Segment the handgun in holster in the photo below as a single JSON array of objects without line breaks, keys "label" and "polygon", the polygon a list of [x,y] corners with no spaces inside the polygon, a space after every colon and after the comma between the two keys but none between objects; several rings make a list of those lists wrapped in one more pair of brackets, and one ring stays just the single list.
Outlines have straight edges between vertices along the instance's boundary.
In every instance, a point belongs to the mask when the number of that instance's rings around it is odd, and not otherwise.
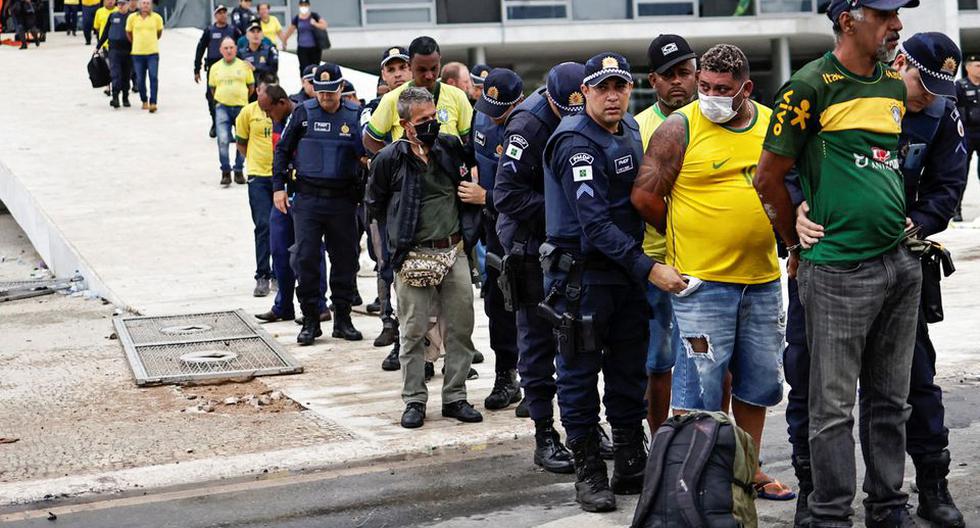
[{"label": "handgun in holster", "polygon": [[942,244],[929,240],[921,240],[921,244],[912,250],[919,256],[922,266],[921,300],[920,305],[924,319],[928,324],[944,320],[940,282],[943,276],[947,277],[956,271],[950,253]]},{"label": "handgun in holster", "polygon": [[514,294],[516,290],[513,285],[507,265],[509,256],[505,256],[502,258],[498,255],[487,251],[486,256],[486,264],[487,268],[497,271],[497,285],[504,302],[504,306],[507,311],[513,311],[514,298]]},{"label": "handgun in holster", "polygon": [[[579,351],[588,353],[597,350],[594,326],[593,315],[580,315],[580,309],[582,290],[582,267],[571,255],[548,243],[543,243],[540,251],[542,268],[545,272],[558,271],[566,274],[565,280],[554,284],[544,300],[538,306],[538,313],[552,324],[559,354],[566,360],[571,360]],[[566,310],[561,313],[554,309],[559,295],[564,295],[566,302]]]}]

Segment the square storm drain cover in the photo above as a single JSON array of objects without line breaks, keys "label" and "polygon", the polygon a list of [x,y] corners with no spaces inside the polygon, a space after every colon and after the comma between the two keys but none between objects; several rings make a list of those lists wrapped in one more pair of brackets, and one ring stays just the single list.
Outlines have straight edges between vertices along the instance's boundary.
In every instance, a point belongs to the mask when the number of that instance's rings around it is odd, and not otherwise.
[{"label": "square storm drain cover", "polygon": [[113,321],[116,331],[125,351],[138,385],[145,385],[228,379],[302,372],[302,367],[267,333],[250,320],[242,310],[235,311],[152,317],[138,316],[116,316]]}]

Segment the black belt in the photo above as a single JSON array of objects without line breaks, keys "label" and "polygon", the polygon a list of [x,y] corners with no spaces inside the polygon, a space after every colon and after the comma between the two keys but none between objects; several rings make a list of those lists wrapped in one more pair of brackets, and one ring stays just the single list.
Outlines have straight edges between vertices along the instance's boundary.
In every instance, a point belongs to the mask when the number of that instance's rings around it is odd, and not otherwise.
[{"label": "black belt", "polygon": [[447,249],[453,247],[459,243],[462,239],[461,234],[457,233],[446,238],[424,241],[417,244],[420,247],[432,249]]},{"label": "black belt", "polygon": [[294,188],[295,192],[305,194],[326,198],[337,198],[344,197],[351,198],[353,195],[352,190],[348,188],[340,189],[326,187],[322,187],[305,182],[300,179],[290,183],[290,186]]}]

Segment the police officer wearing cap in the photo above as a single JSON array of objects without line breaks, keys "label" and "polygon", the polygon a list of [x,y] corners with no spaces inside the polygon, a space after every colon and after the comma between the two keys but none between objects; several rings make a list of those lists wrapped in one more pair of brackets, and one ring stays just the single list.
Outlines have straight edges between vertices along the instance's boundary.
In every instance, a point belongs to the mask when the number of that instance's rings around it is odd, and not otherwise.
[{"label": "police officer wearing cap", "polygon": [[[963,67],[964,77],[957,81],[957,106],[960,110],[961,116],[965,126],[967,147],[969,154],[969,161],[972,161],[974,154],[980,151],[980,54],[969,54],[964,57],[964,63]],[[961,221],[962,219],[958,209],[954,220]],[[980,176],[980,168],[977,175]]]},{"label": "police officer wearing cap", "polygon": [[545,210],[543,153],[548,140],[563,117],[579,113],[584,107],[584,98],[580,89],[585,70],[581,63],[566,62],[553,67],[549,72],[546,84],[514,109],[508,118],[503,136],[503,148],[493,187],[492,201],[499,214],[496,227],[500,243],[507,255],[505,267],[511,292],[511,303],[516,313],[518,360],[517,366],[525,399],[523,403],[535,425],[535,440],[534,463],[552,473],[570,473],[574,471],[571,455],[562,443],[560,435],[553,427],[553,400],[556,394],[555,373],[556,348],[551,323],[538,314],[538,304],[544,300],[544,279],[538,256],[541,243],[545,240]]},{"label": "police officer wearing cap", "polygon": [[322,334],[317,304],[320,254],[324,241],[329,251],[331,299],[335,310],[333,337],[359,341],[363,336],[353,327],[350,314],[353,299],[357,252],[356,207],[361,198],[355,189],[362,188],[356,180],[356,166],[366,162],[358,119],[358,107],[341,99],[340,93],[344,83],[340,68],[336,64],[326,63],[317,68],[313,81],[316,97],[296,107],[290,117],[275,150],[273,173],[274,205],[284,214],[289,206],[285,186],[292,165],[296,169],[295,192],[291,208],[295,229],[295,266],[299,281],[297,292],[304,318],[303,327],[296,340],[302,345],[309,345]]},{"label": "police officer wearing cap", "polygon": [[[906,40],[901,46],[893,66],[900,74],[907,88],[907,112],[901,123],[902,132],[899,141],[899,165],[904,179],[907,214],[921,239],[944,231],[953,216],[968,179],[968,159],[960,113],[956,106],[954,77],[960,62],[960,51],[952,40],[942,33],[918,33]],[[917,324],[908,401],[912,412],[906,424],[906,450],[913,460],[919,494],[918,516],[944,527],[963,527],[964,519],[950,496],[946,477],[949,471],[948,430],[945,425],[941,388],[935,384],[936,351],[930,339],[927,324],[931,318],[925,279]],[[797,396],[791,399],[786,414],[795,459],[810,457],[806,441],[809,424],[806,390],[809,384],[810,357],[805,338],[805,320],[795,281],[791,282],[785,358],[786,377]],[[810,221],[806,215],[806,207],[800,207],[796,228],[805,247],[818,244],[823,235],[823,227]],[[796,203],[803,202],[802,191],[795,185],[790,187]],[[812,483],[803,481],[810,475],[803,474],[801,490],[812,490]],[[924,278],[929,276],[924,265]]]},{"label": "police officer wearing cap", "polygon": [[272,78],[277,78],[279,61],[278,51],[276,47],[266,42],[262,32],[261,22],[256,18],[248,27],[246,34],[247,41],[244,46],[239,47],[238,57],[251,66],[256,79],[268,78],[271,74]]},{"label": "police officer wearing cap", "polygon": [[476,103],[471,138],[478,169],[479,183],[465,181],[461,183],[460,193],[464,202],[483,205],[482,225],[483,241],[486,248],[486,270],[487,278],[484,288],[484,307],[488,320],[491,347],[496,355],[495,369],[496,377],[492,391],[485,401],[485,407],[489,410],[503,409],[522,400],[516,372],[518,357],[515,315],[507,306],[502,288],[497,284],[502,272],[504,252],[495,230],[498,215],[493,203],[493,192],[498,163],[503,152],[504,125],[509,115],[523,99],[523,81],[514,71],[504,68],[496,68],[489,73],[485,81],[483,94]]},{"label": "police officer wearing cap", "polygon": [[468,95],[472,103],[474,103],[479,100],[483,92],[485,81],[492,69],[491,67],[485,64],[478,64],[470,68],[471,91]]},{"label": "police officer wearing cap", "polygon": [[[642,249],[644,222],[630,201],[631,190],[643,155],[638,123],[627,111],[633,84],[629,63],[622,55],[606,51],[587,60],[582,87],[586,111],[563,119],[545,148],[546,243],[539,248],[545,275],[545,299],[539,306],[554,325],[558,348],[557,369],[558,399],[562,420],[574,458],[576,474],[576,499],[585,511],[609,511],[616,508],[615,494],[635,494],[641,492],[646,457],[644,432],[646,375],[644,369],[648,340],[648,306],[645,296],[646,281],[665,266],[655,263]],[[614,467],[611,483],[607,476],[596,431],[599,420],[600,397],[597,383],[600,370],[604,378],[606,416],[613,429]]]},{"label": "police officer wearing cap", "polygon": [[[228,22],[228,9],[223,5],[218,5],[214,10],[213,15],[215,21],[203,31],[196,49],[194,63],[194,77],[195,83],[200,83],[201,77],[202,57],[205,74],[203,78],[207,79],[211,66],[221,60],[222,56],[220,51],[221,43],[225,38],[231,38],[236,41],[241,34],[237,28]],[[206,82],[206,98],[211,119],[210,137],[216,138],[214,102],[213,95]]]},{"label": "police officer wearing cap", "polygon": [[291,101],[296,104],[301,104],[306,101],[316,98],[312,81],[318,65],[309,65],[304,69],[301,77],[302,89],[298,92],[289,96]]}]

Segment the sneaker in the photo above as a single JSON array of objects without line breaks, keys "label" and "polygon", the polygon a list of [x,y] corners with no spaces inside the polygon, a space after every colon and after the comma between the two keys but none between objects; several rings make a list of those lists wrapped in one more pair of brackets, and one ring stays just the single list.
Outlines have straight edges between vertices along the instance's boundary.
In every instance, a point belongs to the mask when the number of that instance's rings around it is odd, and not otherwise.
[{"label": "sneaker", "polygon": [[258,297],[264,297],[269,295],[270,289],[270,280],[267,278],[261,278],[256,280],[255,288],[253,292],[253,296]]}]

